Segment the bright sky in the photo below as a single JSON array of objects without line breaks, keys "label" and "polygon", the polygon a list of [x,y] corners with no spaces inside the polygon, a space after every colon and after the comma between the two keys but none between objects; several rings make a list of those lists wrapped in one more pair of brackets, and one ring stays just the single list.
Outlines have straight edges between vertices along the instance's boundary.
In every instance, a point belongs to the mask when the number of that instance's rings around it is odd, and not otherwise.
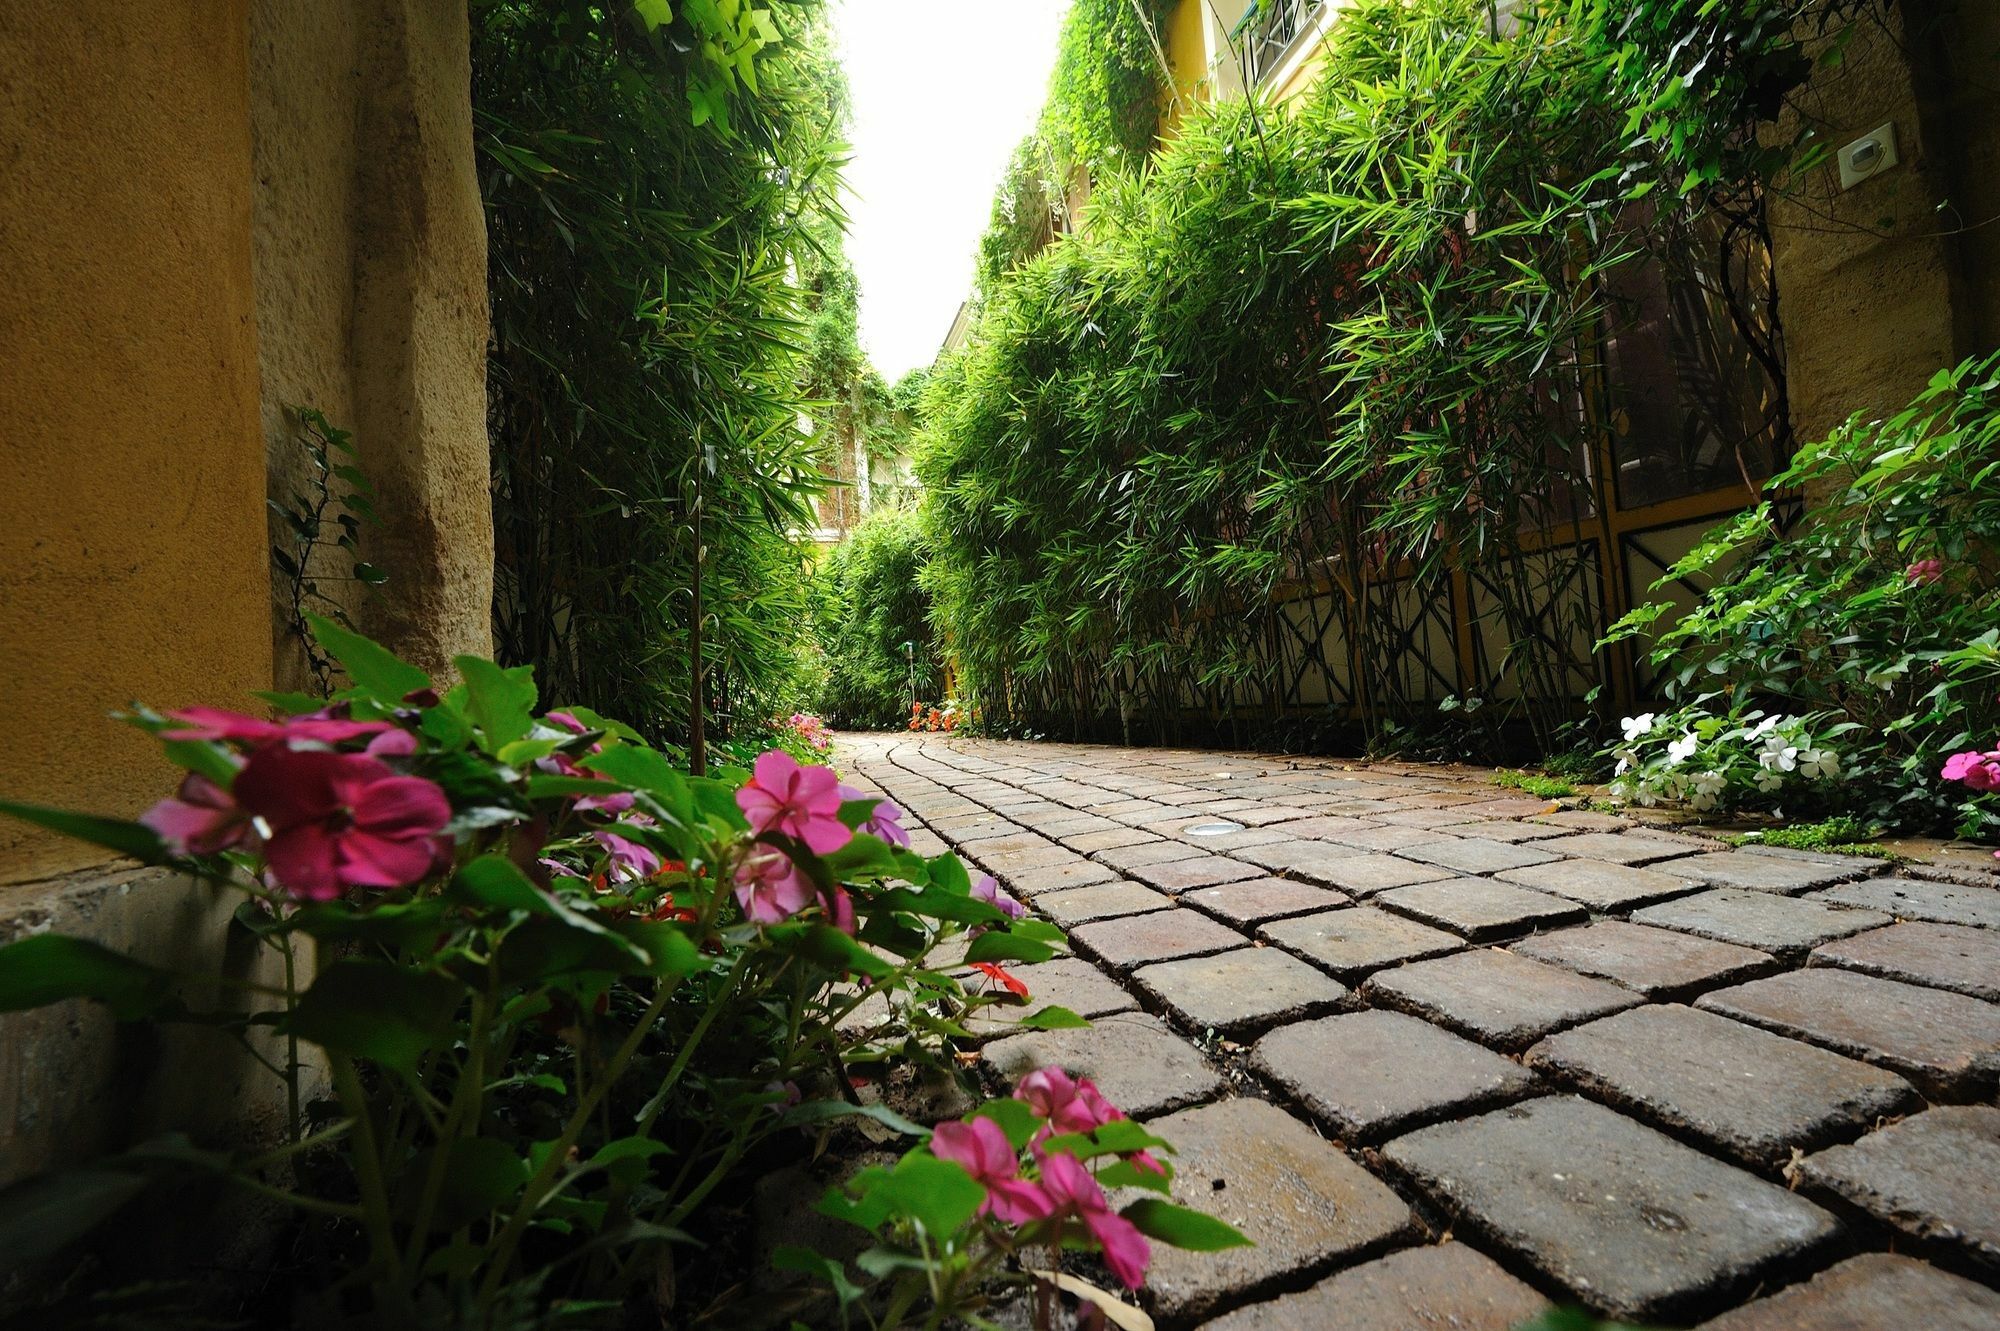
[{"label": "bright sky", "polygon": [[974,254],[1011,151],[1033,126],[1043,103],[1065,0],[837,0],[836,21],[853,104],[849,253],[860,287],[860,337],[876,368],[892,383],[906,370],[932,361],[971,286]]}]

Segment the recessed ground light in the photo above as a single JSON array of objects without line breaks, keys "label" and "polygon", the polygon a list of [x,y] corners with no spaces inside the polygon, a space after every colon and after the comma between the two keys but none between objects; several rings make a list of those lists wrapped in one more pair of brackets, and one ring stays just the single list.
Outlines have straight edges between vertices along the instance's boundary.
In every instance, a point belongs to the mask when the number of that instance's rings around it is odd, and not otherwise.
[{"label": "recessed ground light", "polygon": [[1242,824],[1226,821],[1218,821],[1197,825],[1186,829],[1186,836],[1215,837],[1246,830]]}]

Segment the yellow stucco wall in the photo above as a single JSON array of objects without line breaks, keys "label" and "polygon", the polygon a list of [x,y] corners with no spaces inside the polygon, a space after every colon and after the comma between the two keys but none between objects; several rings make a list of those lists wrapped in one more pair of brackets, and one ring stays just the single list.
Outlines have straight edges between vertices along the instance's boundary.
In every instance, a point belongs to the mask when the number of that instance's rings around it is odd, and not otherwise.
[{"label": "yellow stucco wall", "polygon": [[[268,580],[249,237],[251,178],[244,0],[150,5],[142,21],[112,0],[76,0],[61,5],[0,4],[0,126],[5,126],[6,168],[0,175],[0,590],[0,796],[131,816],[168,789],[170,773],[152,741],[104,717],[127,701],[234,703],[271,680]],[[0,819],[0,884],[102,862],[93,849]]]}]

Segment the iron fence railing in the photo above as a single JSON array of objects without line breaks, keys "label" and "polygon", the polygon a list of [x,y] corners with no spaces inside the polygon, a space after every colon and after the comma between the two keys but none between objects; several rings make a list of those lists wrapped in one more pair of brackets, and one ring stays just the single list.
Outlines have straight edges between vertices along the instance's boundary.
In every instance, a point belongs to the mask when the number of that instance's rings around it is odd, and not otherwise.
[{"label": "iron fence railing", "polygon": [[1275,67],[1285,52],[1326,0],[1258,0],[1258,9],[1242,39],[1248,85],[1253,87],[1263,82]]}]

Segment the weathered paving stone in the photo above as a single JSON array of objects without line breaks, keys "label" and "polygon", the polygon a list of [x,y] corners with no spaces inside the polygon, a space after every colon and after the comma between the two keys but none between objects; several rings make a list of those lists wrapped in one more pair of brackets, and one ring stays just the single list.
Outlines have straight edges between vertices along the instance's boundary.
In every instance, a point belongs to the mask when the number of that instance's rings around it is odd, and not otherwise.
[{"label": "weathered paving stone", "polygon": [[1209,1068],[1193,1045],[1173,1034],[1160,1019],[1149,1014],[1125,1012],[1097,1018],[1089,1028],[1021,1033],[985,1045],[981,1063],[994,1076],[1010,1086],[1035,1067],[1058,1066],[1076,1076],[1091,1078],[1110,1101],[1136,1117],[1168,1112],[1209,1099],[1224,1089],[1222,1078]]},{"label": "weathered paving stone", "polygon": [[1655,927],[1608,919],[1585,927],[1526,938],[1510,944],[1510,950],[1587,975],[1616,982],[1656,1000],[1680,999],[1707,989],[1751,978],[1777,966],[1770,953]]},{"label": "weathered paving stone", "polygon": [[1773,1169],[1789,1160],[1791,1148],[1810,1149],[1885,1116],[1904,1112],[1918,1100],[1914,1091],[1899,1075],[1806,1044],[1686,1006],[1641,1006],[1544,1039],[1527,1052],[1528,1063],[1649,1120],[1697,1138],[1752,1164]]},{"label": "weathered paving stone", "polygon": [[1534,821],[1564,828],[1596,832],[1618,831],[1631,826],[1629,819],[1588,810],[1565,810],[1537,817]]},{"label": "weathered paving stone", "polygon": [[1296,818],[1281,823],[1280,830],[1293,837],[1321,840],[1331,840],[1351,834],[1379,830],[1380,825],[1371,819],[1342,815],[1318,815]]},{"label": "weathered paving stone", "polygon": [[1507,1048],[1522,1048],[1552,1031],[1632,1006],[1641,1000],[1625,989],[1499,949],[1479,949],[1458,955],[1417,962],[1377,974],[1368,982],[1367,993],[1375,1001],[1436,1021],[1481,1041]]},{"label": "weathered paving stone", "polygon": [[1169,908],[1174,904],[1170,897],[1137,883],[1118,881],[1046,893],[1035,898],[1036,909],[1045,913],[1058,924],[1068,927],[1087,922]]},{"label": "weathered paving stone", "polygon": [[1154,962],[1219,951],[1242,945],[1246,940],[1241,934],[1195,911],[1177,908],[1085,924],[1072,932],[1071,941],[1112,967],[1122,970]]},{"label": "weathered paving stone", "polygon": [[1288,837],[1282,840],[1238,849],[1231,852],[1232,857],[1270,870],[1286,872],[1315,881],[1319,872],[1326,866],[1341,860],[1366,854],[1356,849],[1314,840]]},{"label": "weathered paving stone", "polygon": [[1794,894],[1836,883],[1866,869],[1866,862],[1830,865],[1738,851],[1724,851],[1697,855],[1674,861],[1673,871],[1719,887],[1739,888],[1786,894]]},{"label": "weathered paving stone", "polygon": [[1172,861],[1138,866],[1130,871],[1132,877],[1167,891],[1177,893],[1190,889],[1263,876],[1264,870],[1258,866],[1222,856],[1198,855]]},{"label": "weathered paving stone", "polygon": [[1952,1096],[2000,1081],[2000,1006],[1956,993],[1916,986],[1833,968],[1814,968],[1769,977],[1711,993],[1697,1001],[1700,1007],[1822,1045],[1909,1076],[1927,1090]]},{"label": "weathered paving stone", "polygon": [[1019,1004],[996,1005],[978,1010],[966,1024],[978,1036],[1010,1031],[1023,1016],[1048,1006],[1060,1006],[1088,1019],[1112,1013],[1137,1010],[1136,1000],[1110,977],[1089,962],[1076,958],[1059,958],[1051,961],[1012,968],[1011,973],[1029,987],[1029,998]]},{"label": "weathered paving stone", "polygon": [[[1698,845],[1637,832],[1586,832],[1573,837],[1567,837],[1556,843],[1566,855],[1629,865],[1640,865],[1692,854],[1701,849]],[[1564,818],[1565,814],[1550,815],[1551,819]]]},{"label": "weathered paving stone", "polygon": [[[1394,852],[1453,838],[1438,831],[1387,824],[1378,824],[1322,833],[1320,839],[1353,848],[1382,852]],[[1296,825],[1284,824],[1288,830]]]},{"label": "weathered paving stone", "polygon": [[1783,957],[1795,957],[1823,943],[1888,923],[1890,918],[1876,911],[1841,909],[1820,902],[1786,897],[1775,893],[1733,888],[1718,888],[1639,909],[1630,916],[1634,922],[1675,929],[1716,940],[1767,951]]},{"label": "weathered paving stone", "polygon": [[1451,831],[1456,835],[1474,836],[1485,839],[1520,842],[1527,841],[1552,840],[1568,834],[1566,829],[1525,821],[1489,821],[1453,825]]},{"label": "weathered paving stone", "polygon": [[1550,1305],[1534,1290],[1464,1243],[1448,1243],[1407,1249],[1342,1272],[1306,1290],[1239,1310],[1205,1325],[1204,1331],[1417,1331],[1421,1328],[1443,1331],[1510,1331],[1544,1312]]},{"label": "weathered paving stone", "polygon": [[1156,1243],[1147,1279],[1147,1297],[1157,1318],[1164,1322],[1189,1322],[1278,1285],[1307,1278],[1415,1232],[1410,1209],[1396,1194],[1341,1151],[1279,1108],[1262,1101],[1238,1098],[1150,1121],[1147,1128],[1176,1147],[1172,1200],[1208,1212],[1238,1227],[1256,1245],[1209,1253],[1187,1252]]},{"label": "weathered paving stone", "polygon": [[1403,962],[1442,955],[1466,946],[1458,937],[1372,907],[1355,907],[1269,923],[1259,928],[1262,936],[1311,961],[1349,983],[1373,971]]},{"label": "weathered paving stone", "polygon": [[1121,826],[1107,830],[1084,832],[1065,836],[1062,841],[1073,850],[1087,854],[1134,845],[1157,840],[1152,834],[1136,829]]},{"label": "weathered paving stone", "polygon": [[1348,904],[1349,897],[1340,892],[1283,879],[1264,877],[1197,889],[1182,894],[1178,899],[1182,904],[1196,907],[1229,923],[1245,927],[1273,919],[1336,908]]},{"label": "weathered paving stone", "polygon": [[[1673,872],[1674,861],[1665,862],[1659,869],[1640,868],[1608,861],[1585,858],[1566,860],[1505,871],[1496,876],[1502,880],[1562,896],[1598,911],[1614,912],[1696,891],[1700,884]],[[1565,842],[1558,841],[1551,848],[1560,850]]]},{"label": "weathered paving stone", "polygon": [[1110,848],[1096,853],[1093,857],[1099,862],[1127,871],[1145,865],[1186,858],[1190,852],[1185,843],[1152,835],[1148,840]]},{"label": "weathered paving stone", "polygon": [[1518,844],[1463,837],[1452,841],[1428,843],[1406,848],[1398,853],[1404,858],[1437,865],[1468,874],[1484,874],[1555,861],[1560,855],[1534,844]]},{"label": "weathered paving stone", "polygon": [[1838,1226],[1828,1213],[1780,1187],[1722,1163],[1599,1105],[1571,1097],[1550,1097],[1421,1130],[1388,1143],[1383,1155],[1454,1212],[1456,1227],[1482,1235],[1513,1252],[1597,1311],[1633,1320],[1670,1319],[1683,1310],[1734,1291],[1781,1262],[1796,1261],[1833,1237]]},{"label": "weathered paving stone", "polygon": [[2000,1292],[1910,1258],[1888,1253],[1869,1253],[1846,1260],[1810,1280],[1703,1323],[1699,1331],[1884,1331],[1887,1327],[1927,1331],[1990,1331],[2000,1324]]},{"label": "weathered paving stone", "polygon": [[2000,1107],[1941,1105],[1845,1146],[1838,1146],[1807,1158],[1801,1169],[1806,1186],[1824,1190],[1910,1236],[1957,1251],[1989,1267],[2000,1267]]},{"label": "weathered paving stone", "polygon": [[2000,1000],[2000,931],[1957,925],[1918,922],[1900,923],[1826,944],[1812,952],[1811,965],[1834,965],[1887,978],[1948,989],[1991,1001]]},{"label": "weathered paving stone", "polygon": [[1041,893],[1113,881],[1119,876],[1106,865],[1080,859],[1068,864],[1040,867],[1012,872],[995,872],[995,877],[1013,891],[1025,897],[1032,897]]},{"label": "weathered paving stone", "polygon": [[1010,835],[964,843],[960,848],[963,853],[982,858],[1026,851],[1045,850],[1055,848],[1053,843],[1035,833],[1017,833]]},{"label": "weathered paving stone", "polygon": [[1814,893],[1815,899],[1887,912],[1905,919],[2000,929],[2000,889],[1904,878],[1888,878],[1843,885]]},{"label": "weathered paving stone", "polygon": [[1261,1076],[1282,1089],[1335,1132],[1358,1141],[1374,1141],[1447,1115],[1482,1109],[1526,1093],[1535,1083],[1534,1075],[1515,1062],[1418,1019],[1396,1012],[1371,1009],[1283,1027],[1265,1036],[1254,1048],[1253,1064]]},{"label": "weathered paving stone", "polygon": [[1585,921],[1588,912],[1569,900],[1520,887],[1481,878],[1455,878],[1394,889],[1376,895],[1375,903],[1477,941]]},{"label": "weathered paving stone", "polygon": [[1289,858],[1289,862],[1272,865],[1291,875],[1358,895],[1365,895],[1381,890],[1454,877],[1453,871],[1437,866],[1416,863],[1386,854],[1329,846],[1327,854],[1318,856],[1304,855]]},{"label": "weathered paving stone", "polygon": [[1348,995],[1346,988],[1308,964],[1273,947],[1246,947],[1210,956],[1185,959],[1141,967],[1132,978],[1179,1019],[1198,1029],[1233,1036],[1329,1011]]}]

